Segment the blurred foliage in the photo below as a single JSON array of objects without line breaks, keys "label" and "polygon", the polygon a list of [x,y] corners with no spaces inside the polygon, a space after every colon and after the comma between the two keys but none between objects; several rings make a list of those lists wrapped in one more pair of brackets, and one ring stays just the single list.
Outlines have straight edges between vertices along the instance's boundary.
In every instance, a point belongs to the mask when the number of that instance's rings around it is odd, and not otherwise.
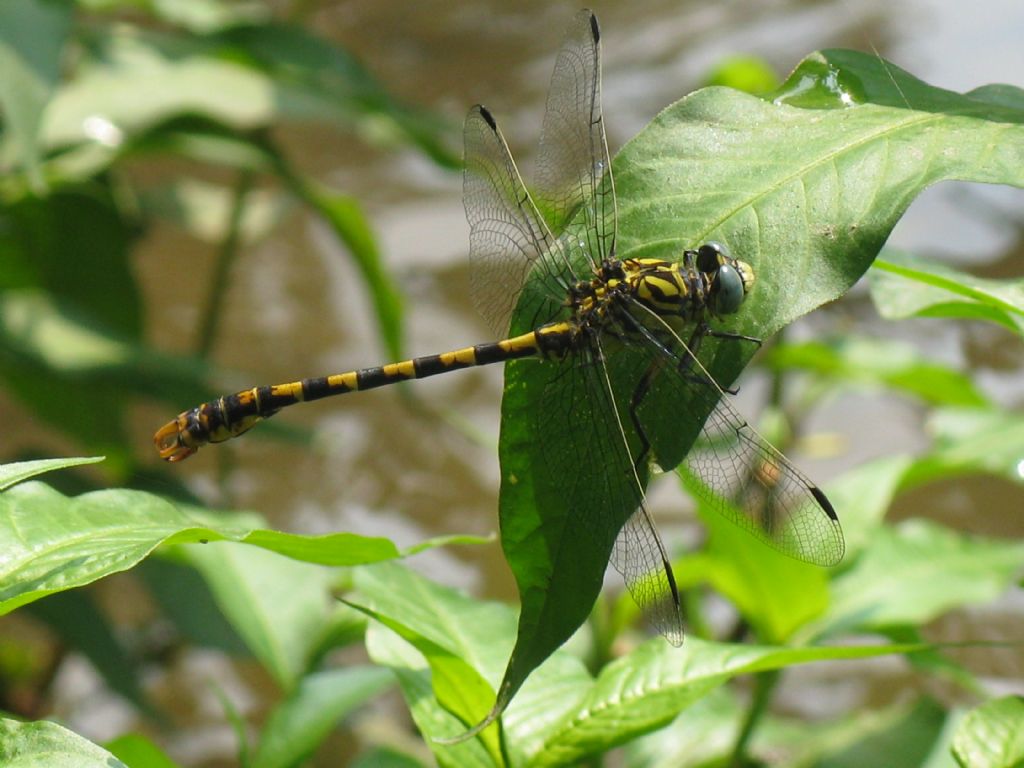
[{"label": "blurred foliage", "polygon": [[[458,161],[448,147],[451,127],[426,111],[397,102],[348,52],[300,27],[273,19],[257,5],[208,2],[166,3],[61,3],[15,0],[0,7],[0,57],[6,75],[0,89],[5,128],[0,140],[0,382],[31,416],[69,436],[85,452],[106,454],[107,469],[128,482],[137,469],[125,426],[126,414],[141,396],[175,404],[212,396],[204,356],[216,337],[223,279],[240,248],[264,234],[296,203],[322,221],[354,259],[376,310],[382,342],[389,355],[398,356],[402,347],[401,300],[396,286],[383,267],[373,229],[355,198],[305,175],[276,143],[273,129],[290,121],[325,123],[383,147],[410,146],[444,167],[454,168]],[[193,358],[159,353],[146,345],[139,288],[132,273],[132,254],[155,224],[164,220],[219,248]],[[149,159],[167,156],[193,161],[193,174],[145,184],[131,171]],[[221,186],[208,180],[213,170],[229,180]]]},{"label": "blurred foliage", "polygon": [[710,86],[721,86],[756,95],[763,94],[776,90],[780,84],[778,76],[768,63],[758,57],[737,55],[724,58],[704,77],[705,83]]},{"label": "blurred foliage", "polygon": [[[261,668],[278,695],[270,710],[251,720],[223,691],[225,718],[236,722],[238,764],[259,768],[300,766],[339,729],[370,715],[382,690],[398,688],[423,741],[412,746],[400,728],[362,730],[361,766],[576,765],[620,746],[627,766],[791,765],[1020,766],[1024,717],[1020,697],[999,697],[946,646],[927,642],[931,622],[1021,588],[1024,544],[963,532],[929,519],[885,520],[906,494],[965,475],[1020,485],[1024,455],[1024,420],[990,398],[977,373],[931,359],[900,341],[856,332],[805,342],[775,342],[759,359],[775,383],[776,439],[786,448],[799,438],[803,416],[854,388],[891,393],[927,408],[928,444],[914,456],[892,454],[849,471],[826,489],[842,517],[848,547],[845,563],[832,573],[785,558],[701,508],[709,540],[676,567],[692,631],[682,649],[638,639],[636,607],[629,598],[598,604],[585,631],[566,621],[588,598],[558,590],[560,577],[519,548],[525,613],[542,607],[558,620],[542,627],[501,720],[470,741],[452,741],[492,709],[516,641],[517,612],[505,605],[475,600],[418,575],[401,560],[432,546],[480,543],[468,537],[433,538],[405,551],[389,540],[345,532],[309,537],[273,530],[252,514],[222,513],[125,487],[83,492],[56,473],[96,459],[39,459],[0,466],[0,613],[26,617],[60,640],[53,658],[15,636],[0,641],[0,679],[7,717],[0,718],[0,763],[59,752],[67,765],[160,768],[177,764],[161,749],[165,715],[144,684],[147,667],[168,666],[188,646],[244,658]],[[406,146],[444,167],[454,167],[447,125],[393,98],[345,51],[298,26],[278,22],[261,3],[9,0],[0,6],[0,108],[0,383],[20,407],[86,453],[105,453],[108,476],[141,488],[148,480],[125,432],[130,407],[144,398],[179,404],[208,397],[204,342],[216,334],[218,310],[212,297],[193,356],[181,358],[149,347],[130,257],[158,220],[219,246],[214,276],[295,208],[319,218],[352,256],[376,307],[382,341],[393,355],[401,348],[401,304],[357,199],[301,172],[273,138],[281,121],[321,121],[387,147]],[[993,85],[962,96],[931,87],[878,59],[835,50],[809,56],[770,102],[720,88],[702,91],[664,113],[615,159],[623,200],[622,255],[718,237],[755,256],[762,284],[740,330],[767,335],[847,290],[870,266],[891,228],[919,189],[941,178],[974,178],[1022,186],[1024,98],[1018,89]],[[1019,344],[1024,302],[1019,280],[980,278],[919,257],[885,250],[867,274],[871,299],[883,319],[988,323]],[[831,659],[827,682],[838,686],[856,661],[899,654],[930,682],[943,682],[978,705],[966,713],[914,692],[888,708],[823,712],[813,725],[770,708],[785,669]],[[152,724],[100,746],[47,719],[46,696],[68,648],[83,654],[107,684]],[[122,631],[85,586],[128,570],[138,573],[161,618],[157,629]],[[130,172],[136,164],[161,155],[182,158],[229,181],[218,185],[202,173],[147,188]],[[756,61],[725,62],[713,80],[760,94],[774,87]],[[710,629],[724,597],[733,610],[728,634]],[[746,360],[716,361],[715,375],[731,382]],[[338,663],[336,652],[360,645],[371,663]],[[503,513],[532,514],[514,498],[522,489],[503,490]],[[699,177],[712,188],[678,192],[671,179]],[[583,550],[570,567],[604,572]],[[509,440],[529,443],[512,421]],[[759,202],[744,208],[722,191]],[[752,691],[732,682],[753,675]],[[712,122],[718,139],[701,140]],[[767,275],[794,276],[773,286]]]}]

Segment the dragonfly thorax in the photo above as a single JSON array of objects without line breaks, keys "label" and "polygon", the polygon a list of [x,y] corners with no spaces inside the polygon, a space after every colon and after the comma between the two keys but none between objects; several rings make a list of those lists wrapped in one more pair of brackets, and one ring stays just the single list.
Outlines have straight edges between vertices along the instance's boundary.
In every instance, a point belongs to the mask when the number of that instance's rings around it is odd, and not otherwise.
[{"label": "dragonfly thorax", "polygon": [[[605,259],[593,278],[576,282],[570,286],[566,303],[578,327],[602,328],[616,313],[616,307],[628,311],[628,304],[639,304],[651,313],[673,323],[702,321],[706,315],[717,317],[736,313],[754,284],[754,274],[750,265],[731,256],[722,244],[710,242],[695,250],[687,250],[680,261],[651,258]],[[645,326],[647,321],[638,318]]]},{"label": "dragonfly thorax", "polygon": [[633,299],[660,316],[691,321],[701,320],[706,312],[715,317],[736,313],[754,283],[754,274],[750,265],[730,256],[721,244],[709,243],[694,251],[685,251],[682,260],[675,262],[649,258],[623,260],[624,280]]}]

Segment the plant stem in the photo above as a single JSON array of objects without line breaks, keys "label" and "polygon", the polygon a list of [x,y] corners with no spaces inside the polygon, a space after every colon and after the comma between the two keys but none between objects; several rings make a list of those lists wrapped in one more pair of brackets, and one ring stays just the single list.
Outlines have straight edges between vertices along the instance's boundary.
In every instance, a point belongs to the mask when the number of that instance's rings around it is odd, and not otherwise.
[{"label": "plant stem", "polygon": [[241,236],[241,221],[249,191],[252,187],[252,172],[245,170],[239,174],[233,192],[231,209],[224,238],[219,248],[211,283],[208,299],[201,323],[196,345],[197,356],[204,360],[208,358],[212,350],[220,320],[223,296],[226,290],[229,274],[238,253]]},{"label": "plant stem", "polygon": [[751,702],[745,719],[730,757],[729,764],[733,768],[741,768],[750,764],[746,756],[747,746],[759,721],[769,707],[772,695],[779,679],[779,671],[758,672],[754,677],[755,685]]}]

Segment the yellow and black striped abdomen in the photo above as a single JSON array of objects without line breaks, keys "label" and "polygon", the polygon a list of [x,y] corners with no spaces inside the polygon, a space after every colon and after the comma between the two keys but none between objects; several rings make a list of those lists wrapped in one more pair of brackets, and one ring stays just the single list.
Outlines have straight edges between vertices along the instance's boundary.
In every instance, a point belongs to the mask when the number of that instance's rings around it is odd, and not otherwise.
[{"label": "yellow and black striped abdomen", "polygon": [[260,421],[273,415],[282,408],[301,402],[316,400],[355,391],[372,389],[401,381],[428,377],[463,368],[491,364],[529,356],[564,357],[572,347],[578,334],[576,325],[572,321],[547,324],[527,334],[496,342],[491,342],[433,355],[321,377],[308,378],[287,383],[255,387],[209,401],[182,413],[155,432],[154,441],[161,458],[173,462],[181,461],[196,452],[201,445],[225,441],[244,433]]}]

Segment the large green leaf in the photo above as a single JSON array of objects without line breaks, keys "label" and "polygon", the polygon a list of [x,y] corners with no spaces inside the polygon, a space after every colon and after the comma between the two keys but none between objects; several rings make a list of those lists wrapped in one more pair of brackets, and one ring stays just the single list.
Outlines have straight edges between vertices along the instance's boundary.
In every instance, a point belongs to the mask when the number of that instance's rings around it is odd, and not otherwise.
[{"label": "large green leaf", "polygon": [[82,586],[110,574],[131,568],[162,544],[229,540],[252,544],[299,560],[333,566],[375,562],[400,556],[400,552],[390,540],[340,533],[322,536],[303,536],[257,528],[252,516],[238,515],[215,517],[143,492],[124,490],[97,491],[70,498],[39,482],[26,482],[0,494],[0,550],[5,554],[0,569],[0,615],[51,593]]},{"label": "large green leaf", "polygon": [[[963,95],[933,87],[878,58],[849,51],[825,51],[806,58],[772,102],[722,88],[700,90],[665,110],[621,151],[613,163],[618,193],[618,256],[677,258],[683,249],[716,238],[753,266],[758,283],[729,330],[765,338],[801,315],[841,295],[863,275],[907,206],[926,187],[941,180],[956,179],[1024,186],[1024,94],[1012,87],[990,88]],[[502,711],[531,670],[572,634],[586,616],[600,589],[610,547],[606,534],[591,535],[599,520],[624,522],[632,511],[631,477],[610,472],[595,455],[582,455],[572,434],[580,425],[611,416],[593,411],[598,406],[578,401],[554,418],[544,390],[550,375],[537,362],[523,361],[507,365],[500,454],[502,467],[501,522],[504,551],[517,580],[522,606],[518,637],[492,715]],[[665,418],[659,434],[652,435],[661,465],[673,466],[685,456],[709,407],[687,401],[654,402],[648,397],[644,408],[681,418]],[[720,384],[729,386],[752,353],[752,346],[709,339],[702,349],[701,360]],[[627,389],[640,376],[626,354],[610,361],[612,384]],[[528,324],[531,296],[526,293],[518,325]],[[561,492],[546,482],[544,478],[561,478]],[[620,404],[628,401],[631,391],[616,394]]]}]

